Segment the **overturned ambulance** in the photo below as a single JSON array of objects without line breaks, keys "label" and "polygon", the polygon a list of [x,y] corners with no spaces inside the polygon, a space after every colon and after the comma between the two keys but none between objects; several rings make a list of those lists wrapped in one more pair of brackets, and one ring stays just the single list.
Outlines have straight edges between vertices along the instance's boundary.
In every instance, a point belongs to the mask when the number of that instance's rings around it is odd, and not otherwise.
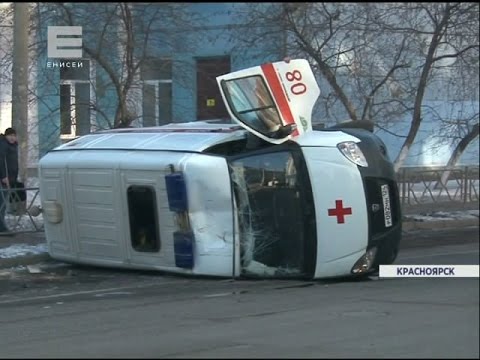
[{"label": "overturned ambulance", "polygon": [[151,128],[128,128],[103,131],[80,137],[49,152],[40,160],[40,190],[49,253],[53,258],[73,263],[139,269],[153,269],[176,273],[230,277],[277,277],[322,278],[367,274],[382,264],[391,264],[397,255],[401,233],[401,215],[395,174],[384,144],[370,131],[355,126],[316,130],[312,129],[311,112],[320,91],[306,59],[287,62],[270,63],[217,77],[222,96],[234,123],[202,122],[181,123]]}]

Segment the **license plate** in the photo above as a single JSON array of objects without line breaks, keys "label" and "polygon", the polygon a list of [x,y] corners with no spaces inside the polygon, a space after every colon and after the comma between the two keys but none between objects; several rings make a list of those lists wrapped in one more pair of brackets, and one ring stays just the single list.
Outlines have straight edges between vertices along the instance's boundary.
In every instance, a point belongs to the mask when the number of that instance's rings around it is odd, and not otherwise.
[{"label": "license plate", "polygon": [[383,202],[384,215],[385,227],[390,227],[393,225],[391,212],[391,208],[389,190],[389,186],[387,185],[382,185],[381,187],[381,191]]}]

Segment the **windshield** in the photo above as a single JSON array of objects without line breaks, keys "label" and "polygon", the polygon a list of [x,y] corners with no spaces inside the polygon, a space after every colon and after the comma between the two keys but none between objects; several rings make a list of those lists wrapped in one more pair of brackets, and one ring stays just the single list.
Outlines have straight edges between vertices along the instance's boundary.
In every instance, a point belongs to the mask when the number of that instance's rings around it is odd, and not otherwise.
[{"label": "windshield", "polygon": [[307,173],[302,161],[301,154],[294,151],[278,151],[270,153],[258,154],[231,161],[232,173],[232,180],[234,184],[240,229],[241,257],[242,274],[247,275],[281,277],[300,277],[313,275],[316,250],[316,229],[312,195]]},{"label": "windshield", "polygon": [[239,120],[261,133],[267,134],[277,131],[282,125],[282,123],[277,108],[263,79],[261,76],[253,76],[238,79],[225,81],[224,89],[233,111],[237,116]]}]

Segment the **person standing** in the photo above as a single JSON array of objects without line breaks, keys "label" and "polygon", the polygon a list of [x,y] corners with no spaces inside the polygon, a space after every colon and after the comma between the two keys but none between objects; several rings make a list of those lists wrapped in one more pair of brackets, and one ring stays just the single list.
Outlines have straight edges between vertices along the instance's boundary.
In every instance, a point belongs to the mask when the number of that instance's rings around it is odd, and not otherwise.
[{"label": "person standing", "polygon": [[9,193],[7,189],[16,188],[17,180],[19,170],[18,159],[18,145],[16,131],[12,128],[8,128],[3,135],[0,135],[0,193],[0,233],[9,231],[5,223],[5,216],[8,200],[9,202]]}]

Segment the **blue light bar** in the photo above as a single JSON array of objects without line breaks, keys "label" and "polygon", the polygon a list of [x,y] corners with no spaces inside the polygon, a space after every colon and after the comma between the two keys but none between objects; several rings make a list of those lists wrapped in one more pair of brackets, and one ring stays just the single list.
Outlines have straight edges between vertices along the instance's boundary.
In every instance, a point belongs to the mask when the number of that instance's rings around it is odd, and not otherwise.
[{"label": "blue light bar", "polygon": [[179,212],[184,212],[188,210],[187,194],[185,181],[182,172],[174,172],[165,176],[166,187],[170,211]]},{"label": "blue light bar", "polygon": [[175,263],[177,267],[184,268],[192,269],[194,265],[194,255],[193,250],[194,236],[192,232],[174,232],[174,243]]}]

